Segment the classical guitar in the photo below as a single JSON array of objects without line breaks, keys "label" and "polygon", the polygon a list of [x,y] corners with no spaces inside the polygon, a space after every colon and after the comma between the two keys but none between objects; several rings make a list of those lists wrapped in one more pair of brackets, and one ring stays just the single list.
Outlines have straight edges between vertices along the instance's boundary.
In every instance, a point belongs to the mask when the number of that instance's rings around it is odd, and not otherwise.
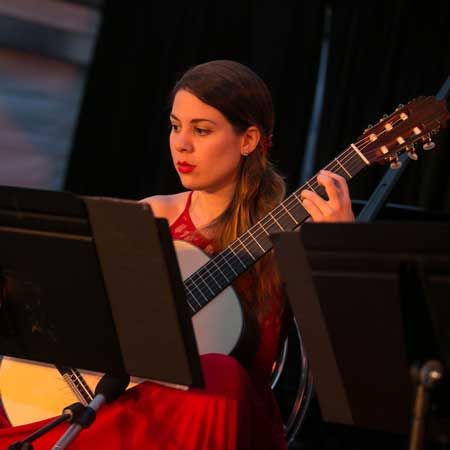
[{"label": "classical guitar", "polygon": [[[325,191],[313,176],[237,239],[216,255],[211,258],[197,248],[185,242],[175,240],[174,244],[184,282],[188,306],[192,316],[193,324],[200,354],[213,353],[230,354],[238,345],[243,333],[244,322],[239,300],[231,286],[232,282],[273,247],[269,235],[274,232],[294,230],[309,217],[307,211],[303,208],[300,193],[304,189],[312,190],[325,197]],[[384,161],[396,167],[400,153],[407,152],[412,159],[417,159],[416,148],[420,143],[426,151],[433,147],[432,136],[445,126],[449,116],[444,100],[439,101],[432,97],[419,97],[402,106],[367,130],[324,168],[340,175],[349,180],[367,166]],[[60,414],[63,407],[77,400],[87,404],[92,398],[92,392],[101,375],[81,373],[75,369],[54,367],[43,364],[33,364],[11,358],[3,358],[0,368],[0,387],[2,399],[6,412],[12,424],[17,425],[47,418]]]}]

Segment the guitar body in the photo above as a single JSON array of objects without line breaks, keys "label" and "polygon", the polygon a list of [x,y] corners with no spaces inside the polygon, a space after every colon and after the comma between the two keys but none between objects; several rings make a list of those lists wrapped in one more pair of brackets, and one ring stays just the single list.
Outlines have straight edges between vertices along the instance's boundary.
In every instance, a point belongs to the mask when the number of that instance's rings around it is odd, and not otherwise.
[{"label": "guitar body", "polygon": [[[8,357],[3,357],[0,366],[0,393],[5,411],[12,425],[16,426],[53,417],[62,413],[63,408],[75,402],[83,400],[79,393],[63,377],[54,365]],[[241,337],[243,329],[243,317],[239,300],[233,289],[229,287],[223,291],[202,309],[193,316],[193,325],[198,347],[200,354],[213,353],[229,354],[235,349]],[[183,241],[173,241],[183,281],[209,260],[208,256],[196,247]],[[92,393],[103,374],[94,372],[79,371]],[[136,385],[140,380],[135,379],[128,387]]]},{"label": "guitar body", "polygon": [[[4,356],[0,365],[0,395],[7,416],[13,427],[50,418],[59,415],[65,407],[80,400],[61,374],[54,365],[37,362],[33,362]],[[88,386],[94,391],[97,383],[103,374],[80,372]]]},{"label": "guitar body", "polygon": [[[238,345],[244,331],[244,321],[241,306],[238,298],[233,288],[229,286],[219,294],[210,302],[193,316],[193,325],[198,348],[200,354],[213,353],[230,354]],[[208,262],[209,258],[205,253],[189,243],[182,241],[174,241],[176,253],[182,277],[184,281],[198,269]]]}]

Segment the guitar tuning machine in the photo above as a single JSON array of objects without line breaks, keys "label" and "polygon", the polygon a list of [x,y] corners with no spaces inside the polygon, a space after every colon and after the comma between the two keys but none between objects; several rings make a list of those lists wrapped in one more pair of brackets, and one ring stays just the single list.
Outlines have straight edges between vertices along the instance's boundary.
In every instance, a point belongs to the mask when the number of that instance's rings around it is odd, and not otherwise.
[{"label": "guitar tuning machine", "polygon": [[433,150],[434,147],[436,147],[436,145],[431,139],[430,135],[428,135],[428,138],[427,138],[422,146],[423,149],[426,150]]},{"label": "guitar tuning machine", "polygon": [[414,145],[410,145],[406,147],[405,150],[407,154],[410,159],[415,161],[418,160],[418,156],[416,152],[416,149]]},{"label": "guitar tuning machine", "polygon": [[372,124],[368,124],[365,130],[364,129],[364,133],[371,129],[372,127],[373,129],[373,125]]},{"label": "guitar tuning machine", "polygon": [[423,149],[426,150],[433,150],[431,149],[435,148],[435,143],[433,141],[429,140],[429,141],[424,143],[423,145]]},{"label": "guitar tuning machine", "polygon": [[393,157],[392,158],[390,161],[390,168],[395,170],[400,168],[402,164],[400,160],[399,160],[397,156]]},{"label": "guitar tuning machine", "polygon": [[397,108],[396,107],[396,111],[397,111],[401,109],[406,105],[402,104],[399,104]]}]

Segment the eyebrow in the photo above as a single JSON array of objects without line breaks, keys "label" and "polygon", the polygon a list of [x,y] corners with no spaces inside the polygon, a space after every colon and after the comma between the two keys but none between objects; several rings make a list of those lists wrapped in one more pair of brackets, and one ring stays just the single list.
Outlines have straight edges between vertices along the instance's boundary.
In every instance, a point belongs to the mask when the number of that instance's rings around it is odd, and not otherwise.
[{"label": "eyebrow", "polygon": [[[199,122],[201,122],[206,121],[211,123],[215,125],[217,125],[217,123],[209,119],[203,118],[195,118],[190,121],[190,123],[195,124]],[[177,121],[181,121],[180,120],[177,116],[172,113],[171,112],[170,117],[176,119]]]}]

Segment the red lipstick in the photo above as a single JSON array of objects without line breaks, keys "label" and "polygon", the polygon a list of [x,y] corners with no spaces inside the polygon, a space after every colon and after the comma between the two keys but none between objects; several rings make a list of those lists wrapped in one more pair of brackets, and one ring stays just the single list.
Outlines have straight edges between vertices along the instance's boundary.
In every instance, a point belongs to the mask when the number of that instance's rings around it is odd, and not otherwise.
[{"label": "red lipstick", "polygon": [[178,161],[177,164],[177,168],[180,173],[191,173],[194,169],[196,166],[190,164],[185,161]]}]

